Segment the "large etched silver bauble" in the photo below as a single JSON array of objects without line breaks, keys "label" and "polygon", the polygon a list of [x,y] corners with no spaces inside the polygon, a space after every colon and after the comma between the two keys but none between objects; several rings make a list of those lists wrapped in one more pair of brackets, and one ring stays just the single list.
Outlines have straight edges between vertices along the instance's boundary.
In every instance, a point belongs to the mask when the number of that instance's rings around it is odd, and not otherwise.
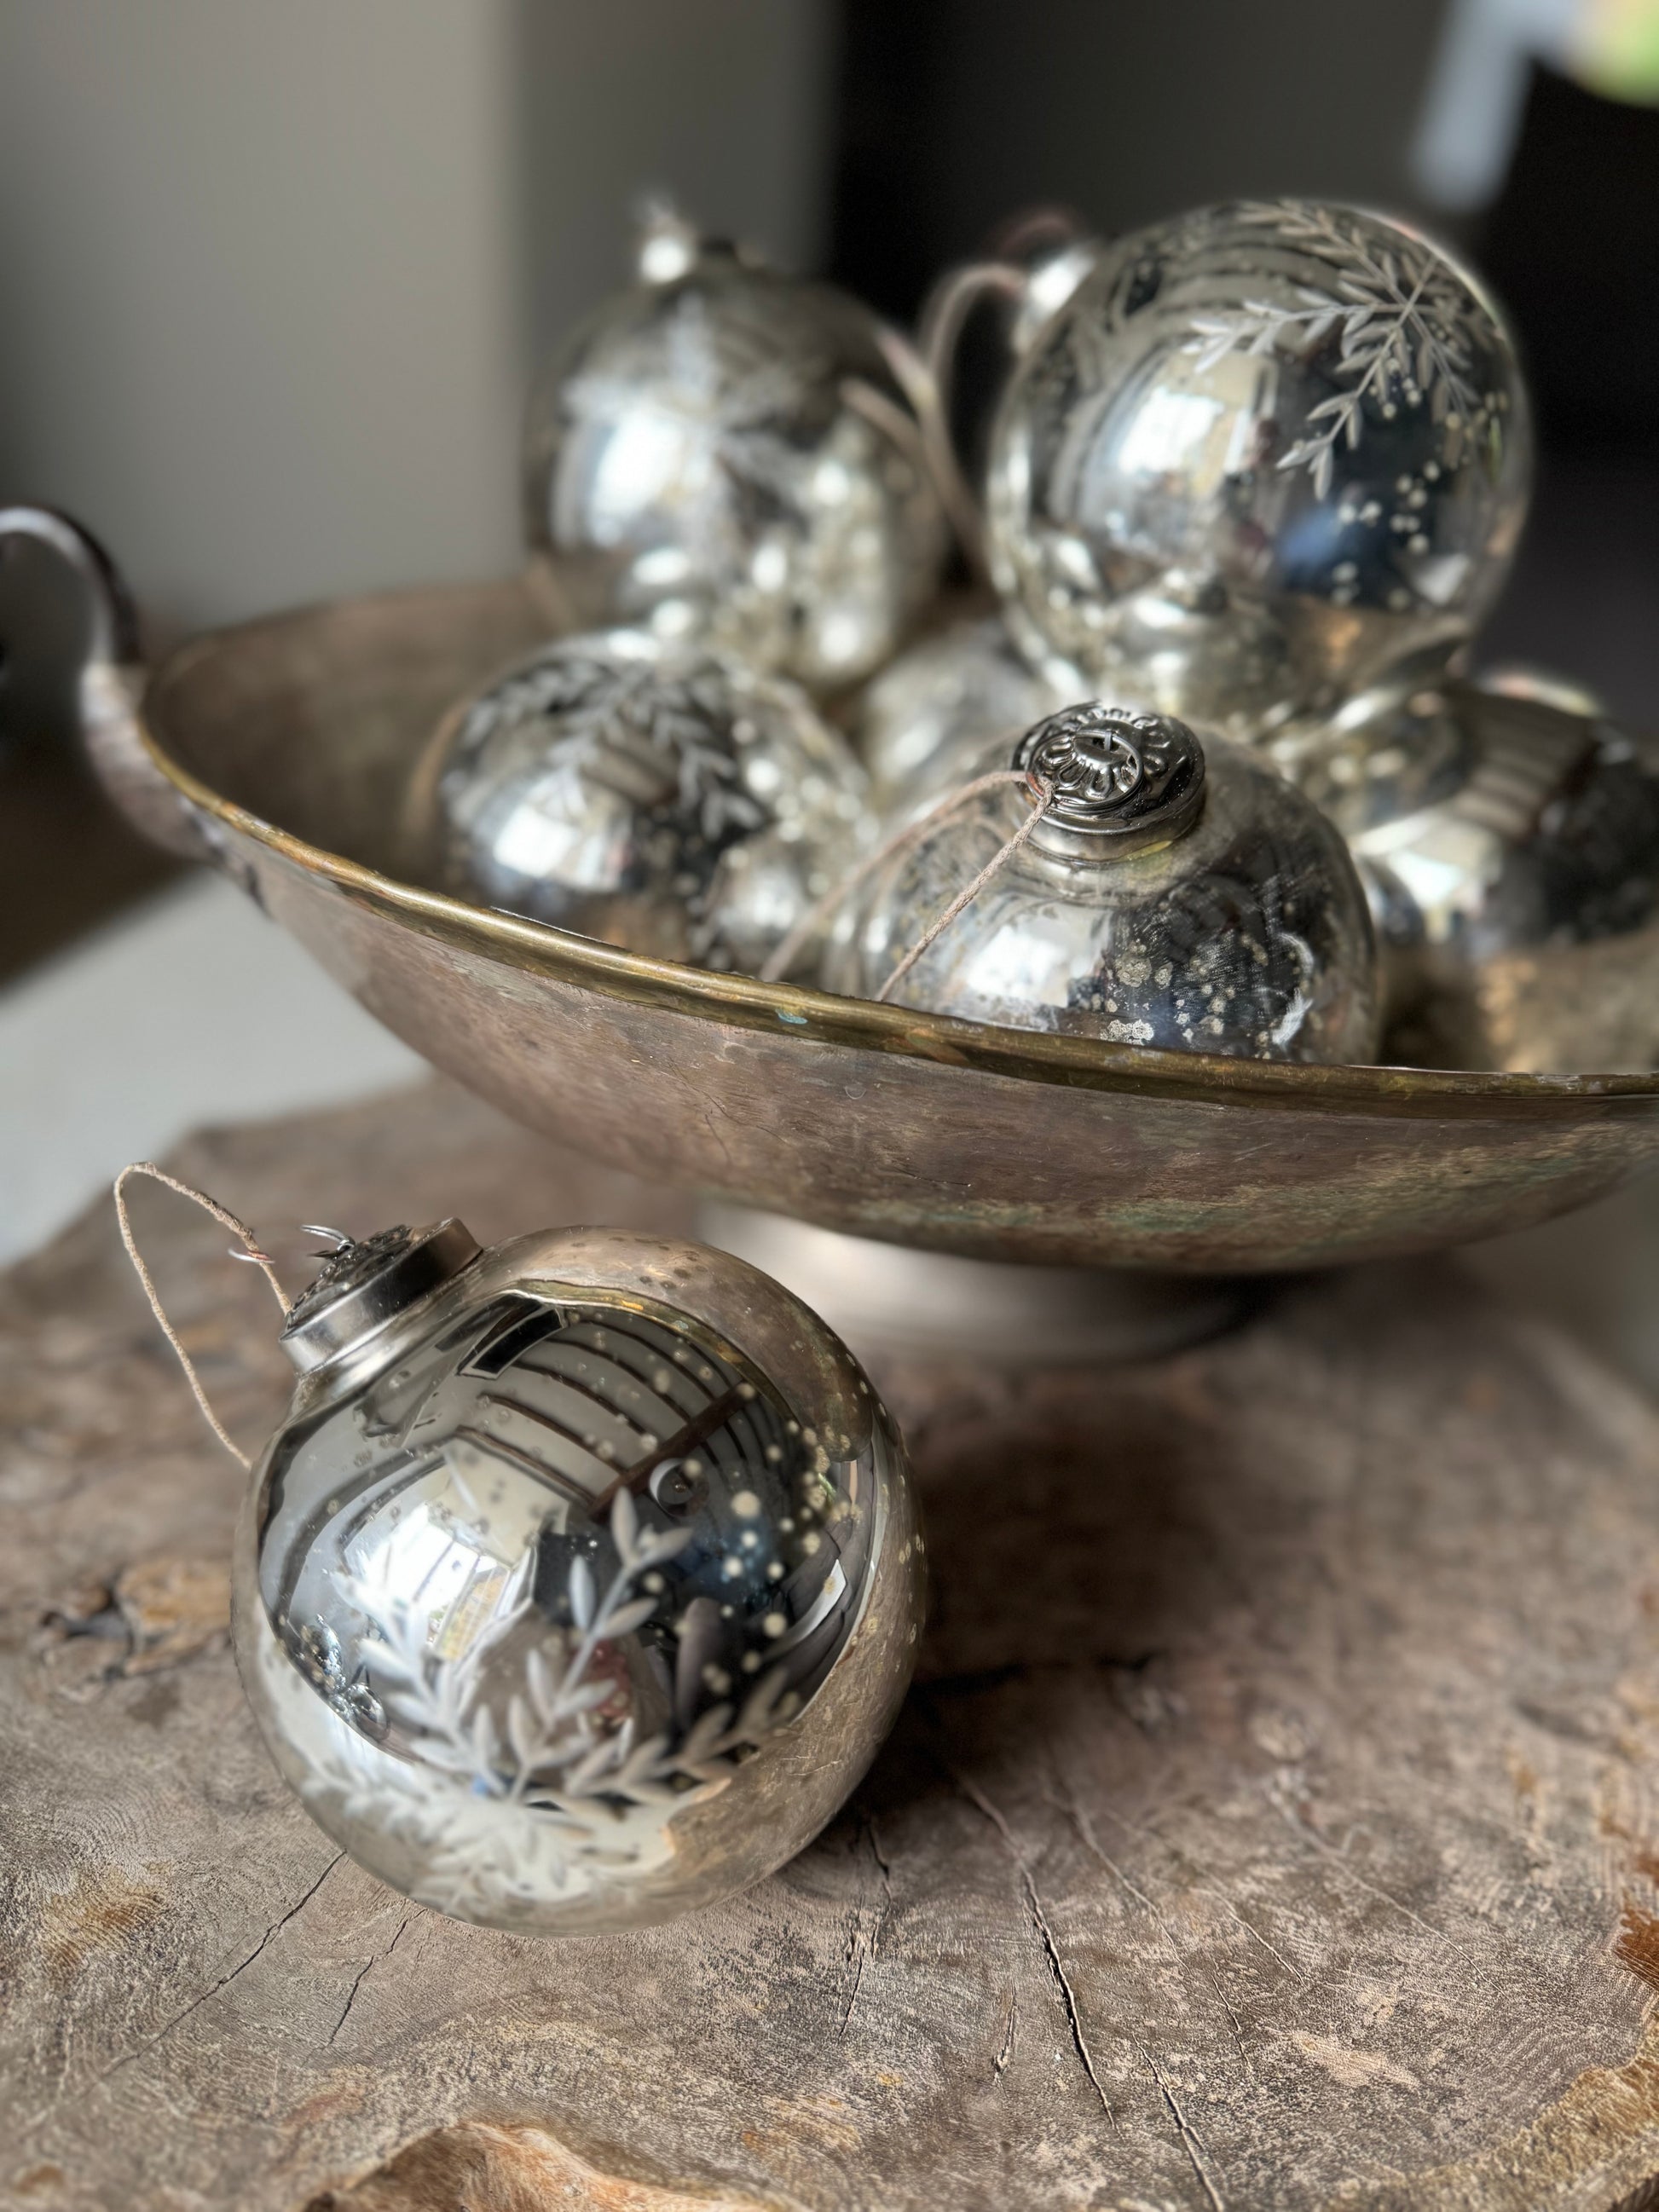
[{"label": "large etched silver bauble", "polygon": [[416,771],[410,799],[411,866],[453,893],[660,957],[750,972],[852,863],[867,831],[865,777],[843,739],[821,721],[799,689],[702,647],[661,645],[641,633],[617,632],[560,640],[540,648],[450,714]]},{"label": "large etched silver bauble", "polygon": [[1325,710],[1408,656],[1449,655],[1476,628],[1502,586],[1525,517],[1533,452],[1526,396],[1509,338],[1493,306],[1469,274],[1417,233],[1369,213],[1286,200],[1210,207],[1118,240],[1035,342],[1004,398],[994,434],[987,507],[992,568],[1023,643],[1076,670],[1097,689],[1246,738],[1295,711]]},{"label": "large etched silver bauble", "polygon": [[302,1375],[287,1418],[258,1462],[238,1535],[233,1626],[240,1671],[274,1759],[321,1826],[364,1867],[412,1898],[462,1918],[531,1933],[583,1934],[635,1927],[712,1903],[753,1882],[799,1850],[838,1808],[893,1719],[911,1669],[922,1603],[921,1549],[902,1445],[884,1408],[840,1340],[771,1279],[721,1253],[651,1237],[584,1229],[531,1237],[483,1252],[454,1221],[346,1245],[291,1313],[283,1340]]},{"label": "large etched silver bauble", "polygon": [[961,775],[962,766],[1001,737],[1011,744],[1035,721],[1064,703],[1051,683],[1023,658],[998,617],[959,621],[909,647],[871,682],[860,698],[854,729],[854,743],[872,779],[875,804],[884,812],[913,804],[942,778],[945,786]]},{"label": "large etched silver bauble", "polygon": [[[1218,738],[1200,741],[1181,722],[1092,703],[1068,708],[1029,732],[1012,754],[1012,764],[1055,795],[1039,827],[899,981],[897,1001],[976,1020],[1098,1037],[1121,1043],[1297,1061],[1370,1060],[1377,1045],[1376,950],[1364,894],[1340,836],[1314,806],[1249,751]],[[850,995],[877,996],[910,948],[995,854],[1030,811],[1025,790],[1006,784],[947,810],[873,872],[834,927],[825,955],[825,986]],[[1009,765],[1007,752],[977,765]]]},{"label": "large etched silver bauble", "polygon": [[705,245],[672,252],[657,232],[647,235],[639,283],[599,307],[558,355],[532,398],[526,440],[526,502],[529,538],[563,628],[642,623],[665,635],[707,637],[822,690],[855,682],[890,657],[934,591],[948,549],[948,531],[911,394],[894,368],[905,359],[900,343],[852,297]]},{"label": "large etched silver bauble", "polygon": [[1553,702],[1573,698],[1573,688],[1519,672],[1501,678],[1503,690],[1464,684],[1395,683],[1358,697],[1330,720],[1288,726],[1272,742],[1271,756],[1345,832],[1371,892],[1384,968],[1391,1054],[1434,1065],[1542,1072],[1644,1071],[1659,1065],[1659,755],[1598,715]]}]

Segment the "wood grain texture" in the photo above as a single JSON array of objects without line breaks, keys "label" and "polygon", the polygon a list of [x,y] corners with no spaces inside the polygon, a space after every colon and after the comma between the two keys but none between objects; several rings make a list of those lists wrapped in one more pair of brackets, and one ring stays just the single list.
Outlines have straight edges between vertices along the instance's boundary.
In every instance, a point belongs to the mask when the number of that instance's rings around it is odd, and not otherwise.
[{"label": "wood grain texture", "polygon": [[[0,2203],[76,2212],[739,2212],[775,2206],[1613,2212],[1659,2174],[1659,1415],[1559,1333],[1502,1307],[1449,1265],[1375,1269],[1295,1289],[1245,1331],[1127,1376],[902,1370],[880,1376],[918,1456],[938,1579],[922,1675],[890,1746],[844,1816],[781,1875],[719,1911],[635,1937],[544,1944],[456,1926],[386,1892],[338,1855],[277,1783],[242,1705],[216,1601],[241,1475],[202,1428],[100,1209],[0,1284]],[[550,1151],[442,1085],[379,1105],[198,1139],[175,1163],[280,1243],[285,1224],[335,1218],[356,1231],[457,1210],[483,1237],[582,1217],[684,1226],[683,1203]],[[228,1425],[253,1443],[283,1397],[267,1293],[211,1224],[148,1190],[137,1201],[140,1236]]]}]

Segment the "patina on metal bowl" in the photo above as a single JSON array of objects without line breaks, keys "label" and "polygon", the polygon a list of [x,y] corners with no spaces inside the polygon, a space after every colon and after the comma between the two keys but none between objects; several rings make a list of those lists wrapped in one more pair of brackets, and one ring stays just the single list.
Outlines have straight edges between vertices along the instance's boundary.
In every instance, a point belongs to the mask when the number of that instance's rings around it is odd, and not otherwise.
[{"label": "patina on metal bowl", "polygon": [[[103,598],[82,690],[88,744],[112,792],[151,835],[212,856],[374,1015],[427,1058],[524,1123],[627,1169],[841,1231],[988,1259],[1218,1273],[1285,1270],[1450,1245],[1534,1224],[1606,1193],[1659,1158],[1659,1076],[1538,1076],[1261,1063],[1012,1030],[659,962],[416,888],[396,875],[397,799],[408,766],[447,705],[542,635],[543,621],[524,585],[512,581],[353,599],[222,630],[185,647],[151,678],[128,665],[116,602]],[[0,527],[50,535],[97,581],[96,562],[57,519],[12,509]]]}]

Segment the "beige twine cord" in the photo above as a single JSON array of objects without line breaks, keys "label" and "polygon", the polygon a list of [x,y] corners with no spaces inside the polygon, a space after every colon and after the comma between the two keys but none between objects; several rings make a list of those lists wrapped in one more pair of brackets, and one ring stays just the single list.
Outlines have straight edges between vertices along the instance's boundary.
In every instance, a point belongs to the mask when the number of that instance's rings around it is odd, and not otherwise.
[{"label": "beige twine cord", "polygon": [[759,980],[771,984],[781,981],[799,956],[838,907],[879,867],[917,841],[949,814],[979,794],[1012,783],[1022,786],[1034,802],[1030,816],[979,877],[908,954],[884,985],[878,1000],[884,1000],[895,983],[1024,842],[1052,800],[1051,789],[1020,769],[994,771],[973,780],[945,797],[924,815],[889,837],[815,902],[773,951],[759,970]]},{"label": "beige twine cord", "polygon": [[1032,804],[1026,818],[987,864],[914,944],[890,975],[877,995],[878,1004],[888,1001],[897,985],[941,935],[979,895],[1014,855],[1024,847],[1046,813],[1053,799],[1053,787],[1018,772],[1004,772],[1005,777],[1012,773],[1024,785]]},{"label": "beige twine cord", "polygon": [[177,1357],[198,1406],[216,1437],[246,1470],[252,1462],[233,1440],[214,1411],[194,1364],[167,1314],[149,1271],[137,1246],[130,1220],[125,1188],[133,1176],[145,1176],[197,1203],[239,1238],[245,1249],[230,1256],[253,1261],[264,1273],[285,1316],[291,1304],[272,1264],[249,1228],[231,1212],[206,1194],[147,1161],[128,1164],[114,1180],[112,1193],[122,1239],[154,1315]]}]

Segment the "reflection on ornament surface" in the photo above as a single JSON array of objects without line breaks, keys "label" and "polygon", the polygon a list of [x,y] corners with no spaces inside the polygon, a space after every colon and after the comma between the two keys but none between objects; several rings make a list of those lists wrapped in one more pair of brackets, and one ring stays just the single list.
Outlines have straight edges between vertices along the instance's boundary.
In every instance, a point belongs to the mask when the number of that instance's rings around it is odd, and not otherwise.
[{"label": "reflection on ornament surface", "polygon": [[[973,1019],[1161,1048],[1295,1061],[1373,1058],[1376,1039],[1376,951],[1364,893],[1341,839],[1313,805],[1243,747],[1195,734],[1175,720],[1092,704],[1066,709],[1026,733],[1011,761],[1051,790],[1048,811],[1031,834],[897,983],[896,1001]],[[939,812],[857,887],[832,928],[823,969],[825,988],[852,995],[876,997],[908,951],[1002,848],[1031,809],[1025,790],[1006,784]],[[1009,750],[994,747],[974,765],[981,774],[1011,765]]]},{"label": "reflection on ornament surface", "polygon": [[615,943],[640,954],[750,971],[854,861],[867,833],[865,776],[842,739],[821,721],[799,689],[703,647],[665,646],[637,632],[616,632],[558,641],[538,650],[447,718],[413,779],[407,819],[411,867],[455,895]]},{"label": "reflection on ornament surface", "polygon": [[890,656],[938,584],[949,537],[911,398],[896,369],[901,343],[850,295],[762,267],[724,247],[690,242],[682,227],[660,252],[665,234],[648,230],[641,258],[642,281],[601,306],[568,342],[532,398],[526,434],[525,494],[529,538],[566,629],[641,623],[664,636],[705,638],[822,690],[853,684]]},{"label": "reflection on ornament surface", "polygon": [[[497,1249],[403,1320],[400,1340],[365,1374],[319,1370],[258,1469],[238,1565],[237,1644],[245,1680],[277,1762],[319,1822],[369,1869],[420,1901],[465,1918],[537,1932],[589,1932],[662,1919],[746,1885],[803,1845],[851,1787],[890,1722],[914,1656],[921,1561],[901,1445],[860,1370],[819,1322],[741,1262],[653,1239],[576,1231]],[[790,1348],[783,1382],[692,1310],[711,1281],[716,1304],[764,1307],[758,1337]],[[594,1249],[603,1247],[613,1285],[592,1280]]]},{"label": "reflection on ornament surface", "polygon": [[854,732],[856,746],[872,779],[877,805],[887,814],[902,814],[966,777],[966,766],[998,738],[1012,743],[1032,722],[1063,702],[1049,682],[1023,659],[999,617],[960,621],[911,647],[872,681],[860,698]]},{"label": "reflection on ornament surface", "polygon": [[1659,754],[1598,715],[1571,710],[1572,687],[1519,672],[1498,677],[1502,687],[1400,680],[1355,697],[1334,717],[1287,725],[1270,743],[1271,757],[1344,831],[1370,893],[1383,962],[1391,1057],[1432,1066],[1552,1073],[1643,1071],[1659,1065]]},{"label": "reflection on ornament surface", "polygon": [[1295,711],[1323,708],[1408,655],[1450,654],[1474,629],[1502,586],[1524,520],[1532,466],[1525,392],[1510,342],[1491,304],[1461,268],[1415,232],[1358,210],[1288,201],[1206,209],[1119,240],[1036,342],[1006,398],[994,433],[988,516],[993,568],[1022,644],[1055,664],[1057,682],[1096,688],[1247,738]]}]

